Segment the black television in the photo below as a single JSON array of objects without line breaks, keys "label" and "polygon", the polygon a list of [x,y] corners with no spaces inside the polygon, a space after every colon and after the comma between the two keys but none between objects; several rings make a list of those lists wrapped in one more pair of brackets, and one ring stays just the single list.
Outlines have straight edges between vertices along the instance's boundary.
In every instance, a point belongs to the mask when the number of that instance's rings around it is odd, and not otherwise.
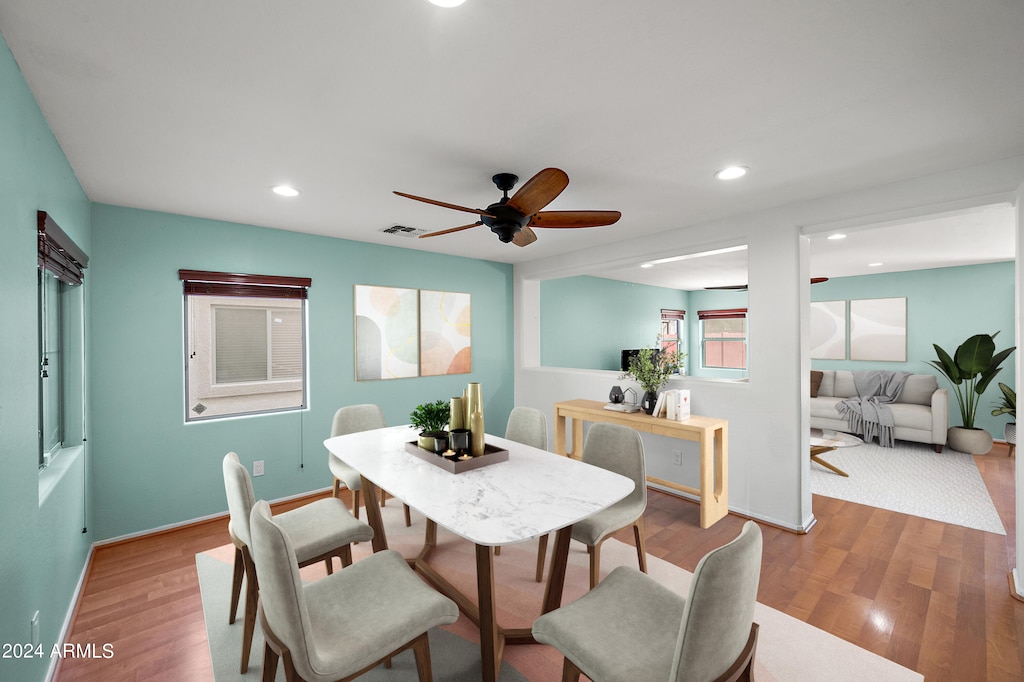
[{"label": "black television", "polygon": [[[631,359],[639,353],[641,349],[621,349],[620,365],[620,369],[624,372],[628,371]],[[654,353],[653,357],[656,361],[660,353],[660,349],[652,349]]]}]

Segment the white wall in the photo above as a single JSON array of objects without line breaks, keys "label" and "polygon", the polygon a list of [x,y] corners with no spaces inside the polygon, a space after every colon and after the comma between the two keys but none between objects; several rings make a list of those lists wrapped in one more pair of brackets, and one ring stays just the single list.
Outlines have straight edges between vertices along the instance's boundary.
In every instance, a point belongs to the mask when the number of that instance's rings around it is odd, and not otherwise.
[{"label": "white wall", "polygon": [[[809,336],[805,312],[809,303],[808,239],[803,235],[822,231],[840,223],[871,223],[899,217],[923,216],[959,207],[1017,200],[1019,186],[1024,177],[1024,155],[993,163],[699,225],[515,266],[516,345],[515,404],[533,406],[552,416],[555,401],[577,398],[603,400],[616,380],[617,373],[539,367],[539,279],[591,273],[614,264],[630,263],[677,253],[694,252],[748,243],[750,352],[748,383],[682,378],[669,385],[690,388],[694,412],[729,419],[729,508],[743,514],[798,531],[808,529],[813,523],[809,485],[808,416]],[[650,473],[695,486],[695,445],[643,435]],[[684,467],[673,467],[673,450],[684,451]]]}]

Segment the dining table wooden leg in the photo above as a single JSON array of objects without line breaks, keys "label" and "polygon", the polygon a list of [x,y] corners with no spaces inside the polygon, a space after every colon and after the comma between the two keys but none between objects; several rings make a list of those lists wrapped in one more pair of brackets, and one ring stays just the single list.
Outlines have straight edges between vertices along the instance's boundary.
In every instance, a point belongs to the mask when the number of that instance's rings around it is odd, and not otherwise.
[{"label": "dining table wooden leg", "polygon": [[361,477],[361,486],[368,523],[374,531],[372,542],[373,551],[376,552],[389,549],[378,499],[378,488],[365,477]]},{"label": "dining table wooden leg", "polygon": [[499,629],[496,618],[493,547],[476,544],[477,581],[478,593],[479,625],[481,645],[482,679],[486,682],[496,682],[500,668],[503,650],[503,637]]},{"label": "dining table wooden leg", "polygon": [[572,530],[572,526],[568,526],[558,530],[555,537],[554,546],[542,608],[542,615],[560,607],[563,593],[570,542]]}]

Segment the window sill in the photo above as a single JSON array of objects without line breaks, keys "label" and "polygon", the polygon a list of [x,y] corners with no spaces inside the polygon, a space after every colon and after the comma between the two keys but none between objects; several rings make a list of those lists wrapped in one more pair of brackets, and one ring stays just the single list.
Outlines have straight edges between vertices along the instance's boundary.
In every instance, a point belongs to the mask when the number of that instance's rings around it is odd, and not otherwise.
[{"label": "window sill", "polygon": [[50,461],[49,465],[39,471],[39,506],[42,507],[65,475],[80,457],[84,456],[84,445],[79,445],[60,450]]}]

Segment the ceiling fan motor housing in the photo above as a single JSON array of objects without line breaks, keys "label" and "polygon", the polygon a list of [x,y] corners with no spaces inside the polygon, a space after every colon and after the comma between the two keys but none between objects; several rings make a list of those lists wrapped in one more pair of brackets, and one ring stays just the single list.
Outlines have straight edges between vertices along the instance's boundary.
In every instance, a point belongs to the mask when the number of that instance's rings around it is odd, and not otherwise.
[{"label": "ceiling fan motor housing", "polygon": [[482,215],[479,219],[496,234],[501,242],[507,243],[511,242],[515,236],[529,221],[529,217],[514,209],[505,205],[506,198],[487,207],[487,212],[496,217],[492,218]]}]

